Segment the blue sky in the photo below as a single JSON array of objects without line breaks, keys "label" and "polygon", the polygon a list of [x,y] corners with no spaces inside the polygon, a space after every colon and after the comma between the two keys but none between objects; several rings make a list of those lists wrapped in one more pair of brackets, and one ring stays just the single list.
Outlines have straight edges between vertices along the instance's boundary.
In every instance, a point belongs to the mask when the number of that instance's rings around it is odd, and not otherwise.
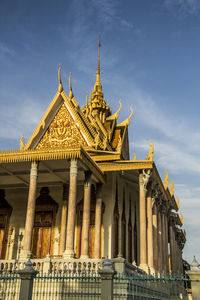
[{"label": "blue sky", "polygon": [[76,98],[82,106],[85,102],[86,92],[93,88],[96,74],[98,37],[101,36],[101,79],[104,95],[114,113],[118,107],[118,102],[121,97],[123,105],[120,117],[121,121],[129,115],[129,107],[133,103],[134,113],[130,126],[130,153],[136,152],[138,159],[143,159],[148,151],[150,139],[154,141],[155,161],[162,178],[164,177],[164,169],[168,169],[169,177],[175,181],[175,194],[180,197],[180,209],[184,217],[184,227],[187,233],[187,243],[184,250],[184,258],[191,262],[194,254],[200,259],[200,240],[199,236],[200,220],[199,182],[200,174],[200,121],[199,117],[200,101],[200,0],[194,0],[87,0],[33,1],[29,0],[1,0],[0,7],[0,149],[15,149],[19,147],[19,140],[24,133],[26,142],[58,89],[57,75],[58,65],[62,63],[62,82],[67,93],[69,72],[72,72],[72,87]]}]

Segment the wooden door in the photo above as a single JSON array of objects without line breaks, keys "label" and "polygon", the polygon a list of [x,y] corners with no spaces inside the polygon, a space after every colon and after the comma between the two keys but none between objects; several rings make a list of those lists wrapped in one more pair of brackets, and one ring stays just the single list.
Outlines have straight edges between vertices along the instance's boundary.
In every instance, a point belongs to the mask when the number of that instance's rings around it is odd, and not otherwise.
[{"label": "wooden door", "polygon": [[50,254],[51,250],[51,241],[52,231],[53,213],[52,211],[50,211],[45,212],[36,212],[35,217],[34,228],[33,232],[32,245],[32,251],[33,255],[39,258],[47,257],[45,255]]},{"label": "wooden door", "polygon": [[7,215],[0,215],[0,259],[2,259],[3,258],[4,248],[5,235],[6,227]]}]

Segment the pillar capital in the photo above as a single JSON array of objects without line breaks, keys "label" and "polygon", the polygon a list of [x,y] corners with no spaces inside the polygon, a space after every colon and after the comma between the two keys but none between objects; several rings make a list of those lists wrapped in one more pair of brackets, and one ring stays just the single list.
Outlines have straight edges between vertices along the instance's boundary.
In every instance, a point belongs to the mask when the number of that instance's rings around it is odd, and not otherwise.
[{"label": "pillar capital", "polygon": [[77,176],[78,170],[78,163],[76,159],[71,159],[70,170],[70,176]]},{"label": "pillar capital", "polygon": [[144,169],[140,172],[139,177],[139,183],[143,188],[146,193],[147,191],[147,185],[148,185],[151,174],[151,170],[149,169]]}]

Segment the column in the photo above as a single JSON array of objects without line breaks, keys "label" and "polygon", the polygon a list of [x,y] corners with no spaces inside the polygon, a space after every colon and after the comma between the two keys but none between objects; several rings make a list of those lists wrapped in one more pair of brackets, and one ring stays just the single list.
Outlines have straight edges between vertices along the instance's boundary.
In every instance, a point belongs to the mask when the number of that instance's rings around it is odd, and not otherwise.
[{"label": "column", "polygon": [[154,264],[153,260],[154,256],[153,241],[153,226],[152,209],[152,204],[151,191],[148,191],[147,194],[147,234],[148,252],[148,266],[151,268],[153,268]]},{"label": "column", "polygon": [[148,182],[149,176],[143,172],[139,176],[139,202],[140,206],[139,208],[140,214],[139,212],[140,220],[140,265],[147,265],[147,241],[146,222],[146,191],[147,193],[146,187]]},{"label": "column", "polygon": [[77,179],[78,171],[77,160],[72,159],[71,161],[70,170],[70,178],[69,191],[68,210],[67,226],[66,243],[66,249],[63,254],[64,258],[72,258],[75,256],[74,245],[75,222],[76,214],[76,206],[77,186]]},{"label": "column", "polygon": [[154,269],[157,270],[158,270],[158,227],[157,212],[157,208],[156,201],[154,201],[153,210],[153,214],[152,219],[153,217],[153,252],[154,256],[153,254],[154,260]]},{"label": "column", "polygon": [[169,228],[169,232],[170,246],[170,261],[171,267],[171,271],[173,274],[175,270],[174,269],[174,259],[175,261],[174,252],[174,245],[173,226],[172,219],[170,218]]},{"label": "column", "polygon": [[165,236],[166,252],[166,271],[168,275],[169,272],[169,260],[168,245],[168,218],[166,214],[165,216]]},{"label": "column", "polygon": [[89,258],[89,236],[90,218],[90,213],[91,195],[91,173],[89,172],[85,172],[85,176],[84,193],[83,215],[82,229],[81,244],[81,258]]},{"label": "column", "polygon": [[67,201],[68,187],[65,183],[65,185],[63,185],[63,199],[62,204],[61,221],[60,237],[60,241],[59,254],[62,255],[63,255],[65,249],[66,239],[66,233],[67,215]]},{"label": "column", "polygon": [[158,269],[161,273],[162,271],[162,233],[161,226],[162,228],[161,223],[162,225],[161,218],[161,213],[159,209],[158,216]]},{"label": "column", "polygon": [[31,257],[31,251],[32,237],[34,222],[35,213],[36,197],[37,182],[38,170],[38,162],[31,162],[30,179],[29,188],[28,201],[26,217],[25,230],[24,234],[23,249],[21,253],[21,257],[27,259],[25,258]]},{"label": "column", "polygon": [[102,186],[101,184],[97,184],[96,195],[96,201],[95,218],[95,232],[94,249],[94,258],[100,258],[101,254],[101,228],[102,210]]},{"label": "column", "polygon": [[162,251],[162,271],[166,272],[166,239],[165,234],[166,236],[165,227],[165,215],[163,211],[162,214],[162,218],[161,216],[162,222],[162,246],[163,244]]}]

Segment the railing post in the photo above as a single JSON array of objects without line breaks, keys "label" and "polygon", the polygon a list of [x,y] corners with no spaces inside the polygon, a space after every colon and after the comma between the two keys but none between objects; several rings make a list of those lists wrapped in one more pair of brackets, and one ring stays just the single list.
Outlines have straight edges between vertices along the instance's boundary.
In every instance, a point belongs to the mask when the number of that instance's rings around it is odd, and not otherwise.
[{"label": "railing post", "polygon": [[103,268],[98,271],[101,277],[101,300],[113,300],[113,278],[116,273],[116,271],[114,270],[112,261],[108,259],[106,259],[103,263]]},{"label": "railing post", "polygon": [[187,271],[187,275],[188,275],[191,281],[192,294],[192,298],[193,300],[197,300],[199,299],[200,291],[200,271],[199,264],[194,256],[193,262],[192,262],[191,266],[190,271]]},{"label": "railing post", "polygon": [[31,263],[30,259],[26,262],[25,267],[25,268],[21,270],[18,270],[17,272],[20,276],[21,280],[20,293],[19,300],[30,300],[32,299],[33,285],[33,281],[34,277],[40,272],[34,270],[32,262]]}]

